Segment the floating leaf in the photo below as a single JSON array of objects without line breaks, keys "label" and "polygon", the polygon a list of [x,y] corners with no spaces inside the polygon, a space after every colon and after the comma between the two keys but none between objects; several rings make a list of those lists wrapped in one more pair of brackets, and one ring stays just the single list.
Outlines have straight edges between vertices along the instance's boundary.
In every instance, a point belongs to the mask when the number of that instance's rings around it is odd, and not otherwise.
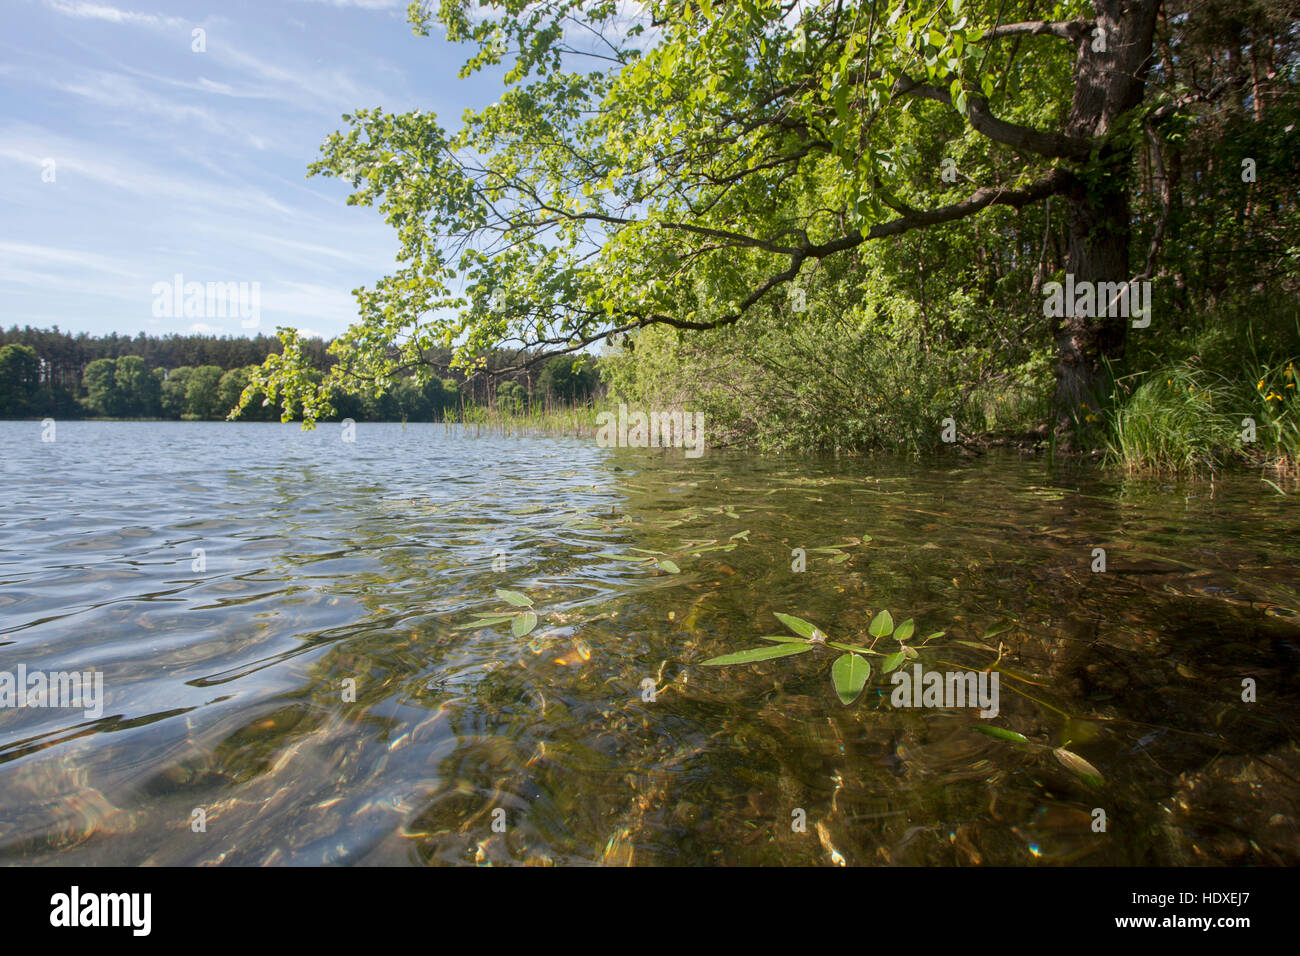
[{"label": "floating leaf", "polygon": [[915,659],[919,657],[919,653],[914,648],[904,645],[901,649],[907,659]]},{"label": "floating leaf", "polygon": [[837,658],[832,665],[832,682],[842,702],[847,705],[856,700],[870,676],[870,663],[863,657],[856,654],[846,653]]},{"label": "floating leaf", "polygon": [[459,625],[454,629],[471,629],[489,626],[508,621],[512,621],[516,619],[516,614],[506,614],[480,618],[472,622],[465,624]]},{"label": "floating leaf", "polygon": [[914,633],[915,627],[913,619],[908,619],[898,626],[893,635],[896,640],[901,644],[906,642]]},{"label": "floating leaf", "polygon": [[985,632],[984,637],[987,639],[1004,633],[1012,629],[1014,622],[1005,622],[997,625],[991,629]]},{"label": "floating leaf", "polygon": [[535,628],[538,622],[537,615],[531,611],[527,611],[517,616],[514,621],[511,629],[514,636],[519,637],[525,636]]},{"label": "floating leaf", "polygon": [[849,652],[865,654],[879,654],[879,652],[874,651],[869,648],[863,648],[839,642],[831,641],[827,641],[828,646]]},{"label": "floating leaf", "polygon": [[870,624],[869,629],[869,633],[874,637],[878,638],[887,636],[893,632],[894,628],[892,616],[888,610],[882,610],[875,617]]},{"label": "floating leaf", "polygon": [[760,647],[721,656],[702,662],[704,666],[711,666],[748,663],[807,652],[812,649],[812,644],[801,643],[784,643],[777,646]]},{"label": "floating leaf", "polygon": [[497,597],[516,607],[533,607],[533,601],[526,596],[518,592],[504,589],[494,589]]},{"label": "floating leaf", "polygon": [[928,643],[931,640],[944,636],[946,633],[946,631],[938,631],[940,632],[935,632],[926,637],[922,642],[922,644]]},{"label": "floating leaf", "polygon": [[670,560],[665,559],[657,562],[657,566],[671,574],[680,574],[680,569],[676,563]]},{"label": "floating leaf", "polygon": [[976,731],[997,739],[1017,743],[1029,743],[1028,739],[1023,735],[1013,731],[998,727],[980,724],[973,727]]},{"label": "floating leaf", "polygon": [[760,639],[784,643],[804,644],[808,643],[802,638],[797,636],[793,636],[785,634],[773,634],[769,635],[759,635]]},{"label": "floating leaf", "polygon": [[905,653],[901,651],[896,653],[886,656],[882,662],[882,673],[887,674],[898,668],[903,663],[906,658]]},{"label": "floating leaf", "polygon": [[1076,754],[1063,748],[1056,748],[1053,752],[1057,758],[1065,767],[1078,775],[1088,784],[1094,786],[1099,786],[1105,781],[1100,772],[1092,765],[1084,759]]},{"label": "floating leaf", "polygon": [[817,634],[824,639],[825,635],[821,633],[816,626],[805,620],[791,615],[775,612],[775,616],[784,624],[793,631],[803,637],[812,639]]}]

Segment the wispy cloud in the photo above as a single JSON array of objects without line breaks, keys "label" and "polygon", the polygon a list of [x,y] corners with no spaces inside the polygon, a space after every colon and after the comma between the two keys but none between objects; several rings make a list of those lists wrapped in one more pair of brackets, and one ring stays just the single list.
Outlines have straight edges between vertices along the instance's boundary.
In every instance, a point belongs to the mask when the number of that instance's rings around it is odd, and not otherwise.
[{"label": "wispy cloud", "polygon": [[121,24],[138,24],[150,26],[176,26],[183,25],[185,21],[179,18],[124,10],[110,5],[82,0],[43,0],[45,7],[64,15],[80,19],[97,20]]}]

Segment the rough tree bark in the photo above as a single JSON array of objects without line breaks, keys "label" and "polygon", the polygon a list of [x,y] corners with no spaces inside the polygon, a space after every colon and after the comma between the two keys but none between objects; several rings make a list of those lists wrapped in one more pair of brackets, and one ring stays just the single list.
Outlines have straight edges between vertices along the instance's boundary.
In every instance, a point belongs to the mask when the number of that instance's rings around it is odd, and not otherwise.
[{"label": "rough tree bark", "polygon": [[[1078,39],[1074,95],[1064,133],[1071,137],[1102,138],[1114,132],[1118,123],[1143,101],[1146,71],[1151,58],[1159,0],[1094,0],[1096,19],[1092,35]],[[1100,153],[1094,166],[1067,191],[1067,271],[1079,282],[1126,282],[1130,277],[1130,188],[1128,180],[1136,138],[1121,143],[1109,142]],[[1104,362],[1123,358],[1129,319],[1118,317],[1065,316],[1054,329],[1058,360],[1055,399],[1057,445],[1062,450],[1073,450],[1087,440],[1087,412],[1101,408]]]}]

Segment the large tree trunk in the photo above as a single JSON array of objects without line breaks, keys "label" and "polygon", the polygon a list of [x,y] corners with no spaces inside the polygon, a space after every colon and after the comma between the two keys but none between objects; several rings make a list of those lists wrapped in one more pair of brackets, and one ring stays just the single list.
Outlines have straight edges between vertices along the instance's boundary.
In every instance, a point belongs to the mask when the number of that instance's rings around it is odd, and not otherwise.
[{"label": "large tree trunk", "polygon": [[[1159,0],[1094,0],[1096,30],[1079,42],[1075,72],[1075,92],[1065,132],[1073,136],[1101,138],[1113,132],[1119,119],[1142,102],[1146,69],[1153,50],[1153,38]],[[1079,173],[1077,187],[1068,197],[1069,205],[1066,266],[1076,282],[1126,282],[1132,275],[1129,262],[1130,241],[1129,174],[1132,163],[1132,146],[1106,145],[1092,167]],[[1058,357],[1056,398],[1056,437],[1059,450],[1074,450],[1088,443],[1091,422],[1105,402],[1104,362],[1122,359],[1129,319],[1113,317],[1065,316],[1054,330]]]}]

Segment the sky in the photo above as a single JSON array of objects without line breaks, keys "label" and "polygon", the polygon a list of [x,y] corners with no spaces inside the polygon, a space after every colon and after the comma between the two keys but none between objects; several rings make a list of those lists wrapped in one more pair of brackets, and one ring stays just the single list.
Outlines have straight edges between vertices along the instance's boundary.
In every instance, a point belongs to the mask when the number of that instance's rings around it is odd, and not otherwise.
[{"label": "sky", "polygon": [[[445,127],[455,129],[464,110],[484,108],[500,95],[500,72],[461,80],[456,74],[473,49],[445,42],[435,26],[428,38],[415,37],[405,19],[406,0],[17,0],[3,0],[5,29],[0,39],[0,323],[96,334],[272,334],[282,324],[329,339],[357,319],[351,289],[371,285],[393,269],[398,240],[375,208],[346,205],[349,183],[305,174],[329,133],[345,128],[341,115],[361,107],[434,112]],[[242,283],[244,313],[228,309],[168,309],[179,274],[182,302],[189,283]]]}]

